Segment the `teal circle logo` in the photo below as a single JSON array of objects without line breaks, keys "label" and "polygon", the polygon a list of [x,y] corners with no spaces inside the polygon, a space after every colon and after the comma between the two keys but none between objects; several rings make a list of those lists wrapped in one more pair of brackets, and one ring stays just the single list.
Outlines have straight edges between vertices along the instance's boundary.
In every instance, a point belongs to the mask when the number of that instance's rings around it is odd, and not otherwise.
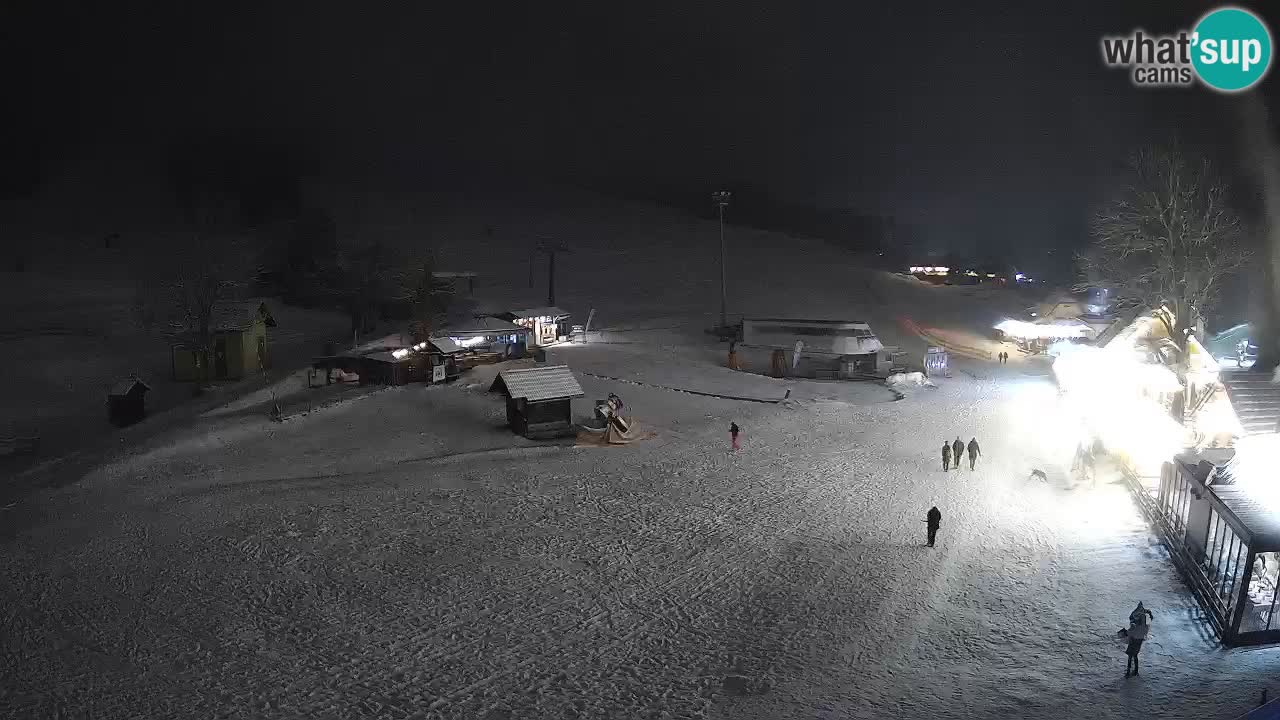
[{"label": "teal circle logo", "polygon": [[1224,92],[1236,92],[1245,90],[1257,84],[1267,73],[1272,58],[1272,44],[1269,30],[1259,17],[1244,9],[1229,7],[1215,10],[1205,15],[1193,30],[1192,64],[1201,80],[1211,88]]}]

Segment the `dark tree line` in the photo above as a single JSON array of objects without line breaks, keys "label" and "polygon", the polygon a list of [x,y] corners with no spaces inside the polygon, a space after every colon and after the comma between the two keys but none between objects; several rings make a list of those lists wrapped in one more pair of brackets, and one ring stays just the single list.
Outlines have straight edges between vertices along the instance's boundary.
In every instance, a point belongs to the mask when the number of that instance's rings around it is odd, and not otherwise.
[{"label": "dark tree line", "polygon": [[374,331],[381,319],[402,322],[424,340],[438,325],[452,302],[452,286],[434,277],[433,255],[427,247],[408,251],[369,233],[340,228],[328,211],[303,203],[298,166],[288,148],[254,138],[226,136],[196,140],[173,147],[169,177],[184,226],[158,245],[135,248],[137,316],[144,324],[205,353],[212,345],[217,306],[254,294],[279,294],[286,302],[342,310],[350,319],[354,336]]}]

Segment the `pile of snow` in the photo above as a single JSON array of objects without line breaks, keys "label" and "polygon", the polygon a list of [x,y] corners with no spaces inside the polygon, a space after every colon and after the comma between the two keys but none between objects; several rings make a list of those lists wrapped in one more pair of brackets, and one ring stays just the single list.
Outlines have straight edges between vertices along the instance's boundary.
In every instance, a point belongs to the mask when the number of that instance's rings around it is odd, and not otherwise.
[{"label": "pile of snow", "polygon": [[916,371],[907,373],[898,373],[890,375],[886,380],[886,383],[891,386],[933,386],[933,383],[925,376],[923,372]]}]

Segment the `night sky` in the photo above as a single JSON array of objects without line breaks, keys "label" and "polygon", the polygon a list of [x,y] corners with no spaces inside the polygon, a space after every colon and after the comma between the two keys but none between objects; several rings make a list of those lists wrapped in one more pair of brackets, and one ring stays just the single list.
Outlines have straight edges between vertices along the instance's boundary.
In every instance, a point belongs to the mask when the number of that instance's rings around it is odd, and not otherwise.
[{"label": "night sky", "polygon": [[437,2],[398,6],[321,2],[267,10],[165,3],[39,5],[9,12],[19,55],[33,67],[17,85],[21,142],[12,142],[7,187],[21,187],[27,164],[53,175],[92,157],[156,157],[173,144],[232,134],[286,150],[298,172],[347,179],[375,176],[441,185],[552,179],[583,184],[622,180],[702,192],[723,184],[751,183],[788,202],[857,209],[918,226],[927,247],[1034,258],[1056,247],[1060,256],[1086,239],[1085,220],[1131,146],[1172,131],[1232,155],[1230,102],[1205,90],[1139,90],[1100,62],[1099,36],[1134,30],[1170,31],[1190,25],[1209,5],[1155,11],[1152,3],[1024,4],[965,3],[925,6],[751,2],[731,3],[588,3],[439,9]]}]

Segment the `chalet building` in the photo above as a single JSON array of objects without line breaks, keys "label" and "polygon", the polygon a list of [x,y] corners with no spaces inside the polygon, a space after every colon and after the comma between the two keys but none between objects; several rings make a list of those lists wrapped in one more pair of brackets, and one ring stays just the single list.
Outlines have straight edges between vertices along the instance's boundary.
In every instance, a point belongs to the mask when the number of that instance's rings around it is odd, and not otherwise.
[{"label": "chalet building", "polygon": [[216,380],[236,380],[270,368],[270,349],[268,341],[268,328],[276,328],[276,323],[266,303],[258,301],[219,304],[215,309],[211,321],[212,339],[208,350],[201,351],[194,339],[180,341],[171,348],[172,379],[179,381]]}]

